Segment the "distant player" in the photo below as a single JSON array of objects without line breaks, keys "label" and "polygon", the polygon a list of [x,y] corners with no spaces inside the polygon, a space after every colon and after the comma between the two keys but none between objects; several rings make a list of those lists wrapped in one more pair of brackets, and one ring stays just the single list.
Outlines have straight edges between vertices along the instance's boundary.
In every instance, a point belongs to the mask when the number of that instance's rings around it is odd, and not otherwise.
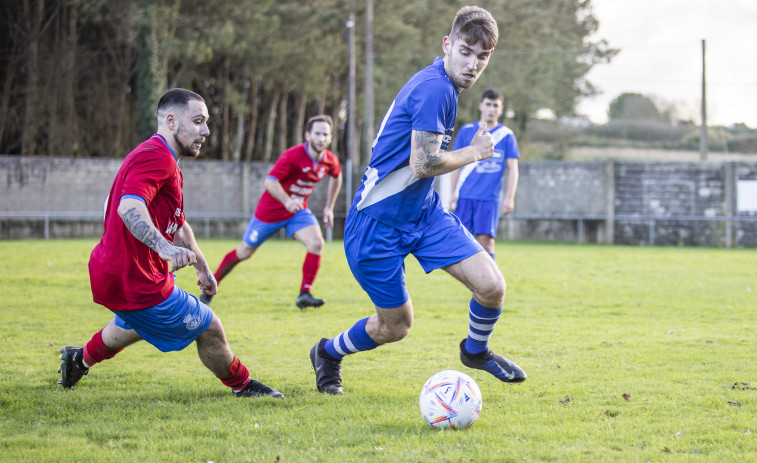
[{"label": "distant player", "polygon": [[310,356],[319,392],[342,395],[341,361],[345,356],[373,349],[383,344],[398,341],[407,336],[413,323],[413,305],[405,284],[404,259],[412,253],[426,272],[442,268],[473,291],[469,306],[468,336],[459,344],[460,357],[464,365],[489,372],[501,381],[519,382],[527,377],[518,366],[488,349],[488,341],[502,310],[506,287],[504,279],[494,262],[455,216],[445,210],[433,185],[435,176],[454,171],[464,165],[493,157],[494,151],[492,136],[481,126],[468,147],[447,153],[455,123],[458,93],[472,86],[487,66],[498,39],[497,25],[491,14],[482,8],[468,6],[459,10],[454,19],[450,34],[442,40],[444,58],[436,58],[432,64],[414,75],[401,89],[386,113],[373,143],[372,155],[346,220],[344,244],[347,260],[353,274],[375,306],[375,314],[359,321],[333,338],[323,338],[311,348]]},{"label": "distant player", "polygon": [[[316,115],[308,120],[305,133],[305,143],[290,148],[282,153],[265,180],[265,190],[243,236],[243,242],[224,257],[215,274],[218,283],[229,274],[238,263],[251,257],[261,245],[283,227],[289,237],[298,240],[306,247],[307,251],[303,265],[300,292],[295,301],[296,306],[302,309],[306,307],[318,307],[324,304],[324,299],[313,297],[310,291],[319,270],[324,240],[316,218],[308,207],[307,200],[316,184],[328,175],[329,181],[326,204],[323,210],[324,225],[328,228],[333,228],[333,208],[342,183],[341,167],[336,155],[327,149],[332,140],[333,128],[332,118],[327,115]],[[200,299],[208,305],[213,296],[204,292]]]},{"label": "distant player", "polygon": [[180,351],[195,341],[200,359],[235,395],[242,397],[269,396],[279,398],[284,394],[250,378],[248,370],[231,351],[220,320],[207,305],[175,285],[173,271],[193,264],[198,277],[197,282],[204,294],[216,294],[217,284],[196,242],[191,228],[185,220],[183,197],[183,175],[178,165],[182,157],[196,158],[208,134],[208,110],[202,96],[185,89],[171,89],[162,96],[157,107],[158,132],[134,149],[124,160],[114,180],[106,205],[103,236],[91,253],[89,264],[93,300],[111,310],[115,317],[83,347],[67,346],[61,349],[60,385],[72,389],[93,365],[115,356],[126,347],[143,339],[163,352]]},{"label": "distant player", "polygon": [[[494,157],[467,165],[452,173],[450,210],[454,212],[487,252],[493,257],[495,253],[495,242],[500,216],[513,212],[519,174],[518,166],[519,152],[515,136],[509,128],[499,123],[499,119],[503,111],[504,100],[500,90],[490,89],[483,92],[479,108],[481,116],[480,120],[461,127],[455,139],[453,151],[468,146],[481,125],[485,124],[494,141]],[[507,189],[503,199],[503,185],[507,173]]]}]

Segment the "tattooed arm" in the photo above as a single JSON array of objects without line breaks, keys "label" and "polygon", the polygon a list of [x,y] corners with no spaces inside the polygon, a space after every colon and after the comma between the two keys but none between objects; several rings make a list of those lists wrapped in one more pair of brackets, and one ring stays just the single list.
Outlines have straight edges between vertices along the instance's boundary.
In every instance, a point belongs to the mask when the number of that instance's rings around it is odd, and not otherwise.
[{"label": "tattooed arm", "polygon": [[118,213],[124,223],[134,237],[158,253],[161,259],[171,262],[172,272],[188,265],[195,264],[197,260],[195,254],[192,250],[176,246],[167,241],[153,223],[146,205],[141,200],[133,198],[124,198],[119,202]]},{"label": "tattooed arm", "polygon": [[490,133],[485,133],[486,124],[481,123],[469,146],[450,152],[440,150],[443,135],[441,133],[412,130],[411,145],[410,166],[415,176],[421,178],[436,176],[451,172],[463,166],[479,160],[487,159],[493,157],[493,140]]},{"label": "tattooed arm", "polygon": [[174,236],[174,243],[178,246],[191,250],[196,256],[195,270],[198,276],[197,284],[203,292],[209,295],[213,295],[217,294],[217,282],[204,257],[196,241],[192,230],[188,222],[185,221],[184,225],[178,230]]}]

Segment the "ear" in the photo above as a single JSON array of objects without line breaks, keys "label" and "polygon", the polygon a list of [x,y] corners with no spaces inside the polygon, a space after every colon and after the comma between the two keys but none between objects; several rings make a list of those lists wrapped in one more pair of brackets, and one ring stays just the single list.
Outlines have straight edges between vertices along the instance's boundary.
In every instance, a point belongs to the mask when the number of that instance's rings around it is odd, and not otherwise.
[{"label": "ear", "polygon": [[445,55],[449,55],[451,51],[452,47],[452,40],[449,36],[445,36],[443,39],[442,47]]},{"label": "ear", "polygon": [[165,120],[166,126],[169,130],[174,131],[176,127],[176,115],[172,112],[170,112],[166,115]]}]

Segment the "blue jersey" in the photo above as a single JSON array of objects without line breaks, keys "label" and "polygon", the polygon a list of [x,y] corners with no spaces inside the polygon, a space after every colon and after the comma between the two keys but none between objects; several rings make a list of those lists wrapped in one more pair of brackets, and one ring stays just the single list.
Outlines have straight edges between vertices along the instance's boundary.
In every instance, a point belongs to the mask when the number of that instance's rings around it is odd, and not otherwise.
[{"label": "blue jersey", "polygon": [[383,223],[406,232],[412,232],[423,227],[425,219],[431,211],[442,208],[438,193],[433,189],[434,177],[420,179],[415,177],[409,165],[411,150],[411,135],[413,130],[441,133],[443,137],[441,149],[446,151],[451,141],[456,117],[459,91],[446,74],[443,60],[437,57],[432,64],[415,74],[400,91],[385,115],[372,146],[372,157],[355,195],[352,207]]},{"label": "blue jersey", "polygon": [[[456,189],[458,199],[459,198],[498,202],[502,200],[504,173],[506,169],[506,159],[511,158],[519,158],[519,151],[515,137],[511,129],[501,124],[497,124],[493,129],[486,131],[491,133],[494,141],[494,154],[492,158],[466,165],[461,169]],[[469,146],[472,139],[479,127],[479,121],[462,126],[455,139],[453,150],[460,149]]]}]

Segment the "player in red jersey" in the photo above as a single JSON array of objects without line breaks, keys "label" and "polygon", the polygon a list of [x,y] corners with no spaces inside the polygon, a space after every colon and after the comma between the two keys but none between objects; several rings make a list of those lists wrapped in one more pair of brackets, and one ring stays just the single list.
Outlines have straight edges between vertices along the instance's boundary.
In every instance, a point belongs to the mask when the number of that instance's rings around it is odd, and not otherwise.
[{"label": "player in red jersey", "polygon": [[[300,309],[307,307],[319,307],[325,303],[323,299],[313,297],[310,291],[319,269],[324,240],[316,218],[308,207],[307,200],[316,184],[326,175],[330,175],[326,204],[323,210],[323,220],[326,228],[333,228],[333,208],[342,183],[341,167],[336,155],[327,149],[332,140],[333,120],[329,115],[317,115],[308,119],[305,134],[305,143],[290,148],[283,152],[269,173],[264,184],[265,190],[243,236],[243,243],[224,257],[214,276],[218,283],[231,272],[238,263],[251,257],[259,247],[277,231],[283,227],[290,238],[294,238],[305,245],[307,252],[303,265],[300,293],[295,302]],[[200,297],[202,302],[209,304],[214,295],[204,292]]]},{"label": "player in red jersey", "polygon": [[184,89],[171,89],[162,96],[157,107],[158,132],[127,155],[117,174],[106,203],[103,237],[90,254],[89,268],[93,300],[114,312],[115,317],[83,347],[67,346],[61,349],[61,384],[66,388],[73,388],[92,366],[115,355],[128,346],[140,340],[145,340],[164,352],[181,350],[196,341],[199,356],[204,365],[238,396],[246,397],[270,396],[280,398],[283,394],[251,378],[248,370],[231,351],[220,320],[209,307],[175,285],[173,271],[193,264],[198,277],[198,284],[204,294],[216,294],[217,284],[185,218],[183,207],[183,176],[178,164],[182,157],[197,157],[202,145],[209,133],[207,108],[202,96]]}]

